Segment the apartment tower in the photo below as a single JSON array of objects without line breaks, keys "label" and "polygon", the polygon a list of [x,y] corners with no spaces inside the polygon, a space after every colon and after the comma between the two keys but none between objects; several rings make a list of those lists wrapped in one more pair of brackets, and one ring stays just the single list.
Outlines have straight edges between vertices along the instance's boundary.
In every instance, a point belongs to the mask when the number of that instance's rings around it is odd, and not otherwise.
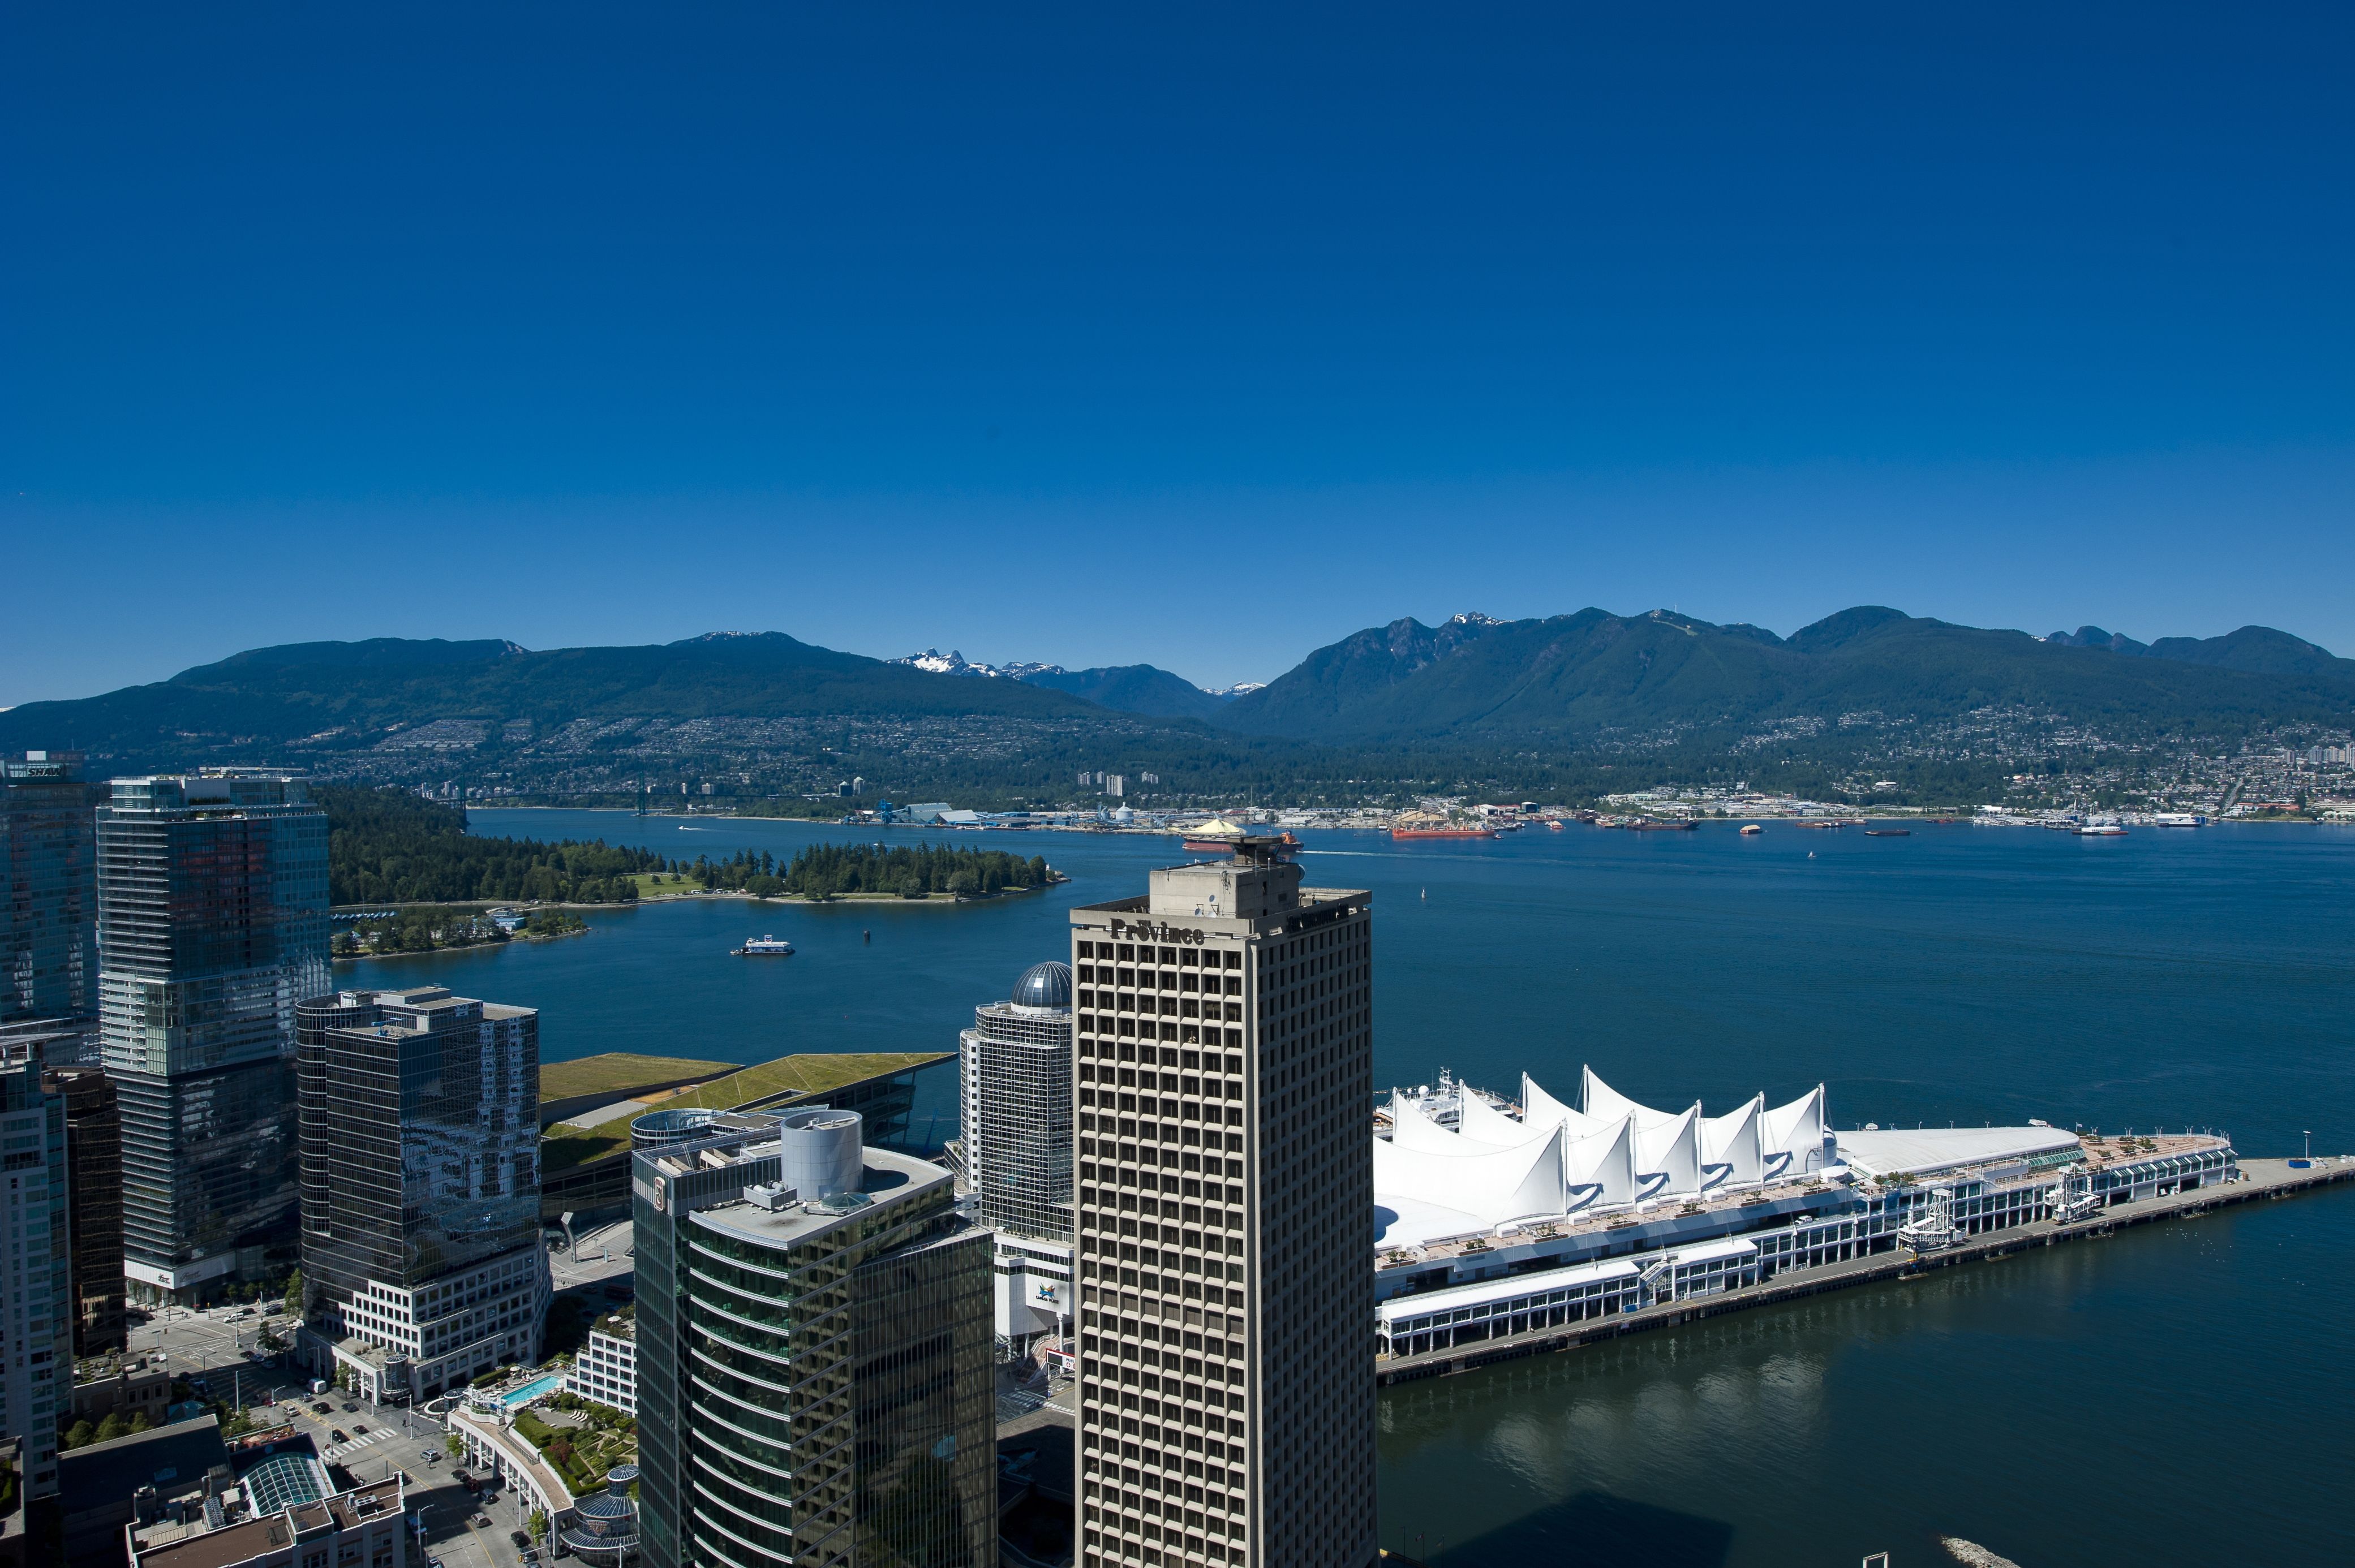
[{"label": "apartment tower", "polygon": [[0,1194],[8,1230],[8,1249],[0,1257],[0,1441],[14,1442],[26,1498],[47,1498],[59,1492],[58,1433],[62,1420],[69,1419],[74,1353],[69,1225],[68,1130],[65,1101],[45,1091],[38,1053],[18,1044],[0,1050]]},{"label": "apartment tower", "polygon": [[1071,1310],[1074,1173],[1072,971],[1061,962],[1045,962],[1025,970],[1007,1000],[982,1004],[960,1039],[961,1167],[974,1195],[977,1217],[996,1234],[994,1325],[999,1337],[1019,1346],[1065,1326]]},{"label": "apartment tower", "polygon": [[71,1258],[74,1355],[84,1358],[128,1347],[123,1259],[120,1118],[115,1088],[101,1068],[82,1065],[46,1068],[42,1075],[44,1091],[61,1101],[65,1108],[68,1167],[68,1231]]},{"label": "apartment tower", "polygon": [[341,991],[307,999],[297,1007],[305,1359],[321,1373],[339,1372],[368,1397],[430,1399],[501,1364],[538,1360],[550,1288],[539,1230],[538,1012],[456,996],[440,986]]},{"label": "apartment tower", "polygon": [[113,779],[110,802],[97,808],[100,1024],[104,1065],[119,1096],[123,1145],[125,1272],[134,1299],[186,1303],[218,1292],[229,1278],[272,1278],[294,1262],[297,1203],[294,1058],[294,1006],[330,987],[326,818],[297,777],[255,769],[221,769],[189,775]]},{"label": "apartment tower", "polygon": [[1071,911],[1077,1026],[1078,1450],[1082,1568],[1244,1563],[1255,1568],[1363,1568],[1377,1558],[1374,1387],[1364,1361],[1374,1305],[1368,1255],[1374,1231],[1370,1150],[1370,896],[1366,891],[1306,888],[1280,840],[1245,836],[1227,858],[1151,872],[1147,895]]}]

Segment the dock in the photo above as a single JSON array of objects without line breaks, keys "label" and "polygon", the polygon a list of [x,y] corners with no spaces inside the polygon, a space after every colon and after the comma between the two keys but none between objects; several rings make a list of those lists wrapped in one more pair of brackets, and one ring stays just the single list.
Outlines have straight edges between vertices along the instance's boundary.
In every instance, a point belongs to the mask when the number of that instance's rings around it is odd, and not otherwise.
[{"label": "dock", "polygon": [[[1691,1298],[1564,1328],[1533,1331],[1505,1340],[1376,1361],[1378,1387],[1470,1372],[1481,1368],[1869,1284],[1925,1275],[1933,1271],[2027,1251],[2102,1238],[2134,1226],[2199,1215],[2236,1205],[2286,1199],[2337,1184],[2355,1184],[2355,1157],[2316,1157],[2307,1163],[2283,1159],[2240,1160],[2238,1181],[2108,1207],[2091,1217],[2070,1223],[2038,1221],[1963,1239],[1938,1251],[1916,1255],[1900,1246],[1859,1258],[1779,1274],[1764,1282],[1705,1297]],[[1528,1275],[1533,1287],[1540,1286],[1545,1270]]]}]

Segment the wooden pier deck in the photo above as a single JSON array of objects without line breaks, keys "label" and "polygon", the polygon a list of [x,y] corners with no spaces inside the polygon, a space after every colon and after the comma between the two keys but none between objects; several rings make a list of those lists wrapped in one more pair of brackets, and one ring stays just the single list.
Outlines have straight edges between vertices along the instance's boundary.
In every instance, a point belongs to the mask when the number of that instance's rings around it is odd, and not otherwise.
[{"label": "wooden pier deck", "polygon": [[[1762,1284],[1469,1347],[1376,1361],[1376,1383],[1386,1385],[1463,1372],[1525,1357],[1576,1349],[1583,1345],[1838,1290],[2046,1247],[2105,1237],[2128,1227],[2200,1214],[2239,1204],[2284,1199],[2335,1184],[2355,1184],[2355,1156],[2317,1157],[2307,1169],[2295,1169],[2286,1159],[2243,1159],[2240,1181],[2110,1207],[2087,1219],[2065,1224],[2041,1220],[1966,1238],[1941,1251],[1916,1256],[1901,1248],[1817,1267],[1780,1274]],[[1541,1288],[1546,1270],[1529,1275],[1532,1289]]]}]

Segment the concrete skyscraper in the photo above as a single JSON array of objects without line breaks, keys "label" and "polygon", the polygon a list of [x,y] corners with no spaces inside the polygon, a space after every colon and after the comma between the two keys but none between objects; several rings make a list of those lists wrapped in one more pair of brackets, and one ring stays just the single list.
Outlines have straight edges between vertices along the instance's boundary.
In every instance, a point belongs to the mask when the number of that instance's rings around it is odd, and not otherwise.
[{"label": "concrete skyscraper", "polygon": [[297,1207],[294,1051],[295,1003],[330,989],[326,821],[299,778],[240,769],[113,780],[110,801],[97,809],[101,1032],[105,1069],[118,1090],[123,1143],[125,1274],[135,1299],[192,1302],[233,1277],[264,1278],[293,1264]]},{"label": "concrete skyscraper", "polygon": [[982,1004],[960,1039],[961,1168],[974,1192],[978,1217],[996,1234],[995,1328],[999,1336],[1018,1344],[1061,1327],[1071,1311],[1074,1163],[1072,973],[1063,962],[1035,964],[1019,978],[1007,1000]]},{"label": "concrete skyscraper", "polygon": [[539,1225],[538,1012],[456,996],[442,987],[343,991],[304,1000],[297,1010],[305,1360],[322,1374],[341,1371],[351,1386],[369,1398],[431,1398],[500,1364],[538,1360],[550,1291]]},{"label": "concrete skyscraper", "polygon": [[1151,872],[1147,895],[1071,910],[1076,1021],[1080,1565],[1235,1563],[1262,1568],[1363,1568],[1377,1558],[1374,1388],[1364,1349],[1375,1306],[1366,1250],[1374,1233],[1370,1144],[1370,895],[1364,891],[1306,888],[1279,840],[1243,837],[1229,858]]}]

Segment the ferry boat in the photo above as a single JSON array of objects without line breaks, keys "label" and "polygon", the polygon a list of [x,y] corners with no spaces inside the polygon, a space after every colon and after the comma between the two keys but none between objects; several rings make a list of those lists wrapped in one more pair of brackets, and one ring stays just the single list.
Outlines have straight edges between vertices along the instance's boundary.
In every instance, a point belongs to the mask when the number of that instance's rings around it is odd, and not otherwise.
[{"label": "ferry boat", "polygon": [[2094,821],[2074,829],[2076,836],[2126,836],[2128,830],[2114,819],[2105,821]]},{"label": "ferry boat", "polygon": [[769,935],[749,938],[743,945],[731,950],[731,956],[792,956],[795,950],[790,941]]}]

